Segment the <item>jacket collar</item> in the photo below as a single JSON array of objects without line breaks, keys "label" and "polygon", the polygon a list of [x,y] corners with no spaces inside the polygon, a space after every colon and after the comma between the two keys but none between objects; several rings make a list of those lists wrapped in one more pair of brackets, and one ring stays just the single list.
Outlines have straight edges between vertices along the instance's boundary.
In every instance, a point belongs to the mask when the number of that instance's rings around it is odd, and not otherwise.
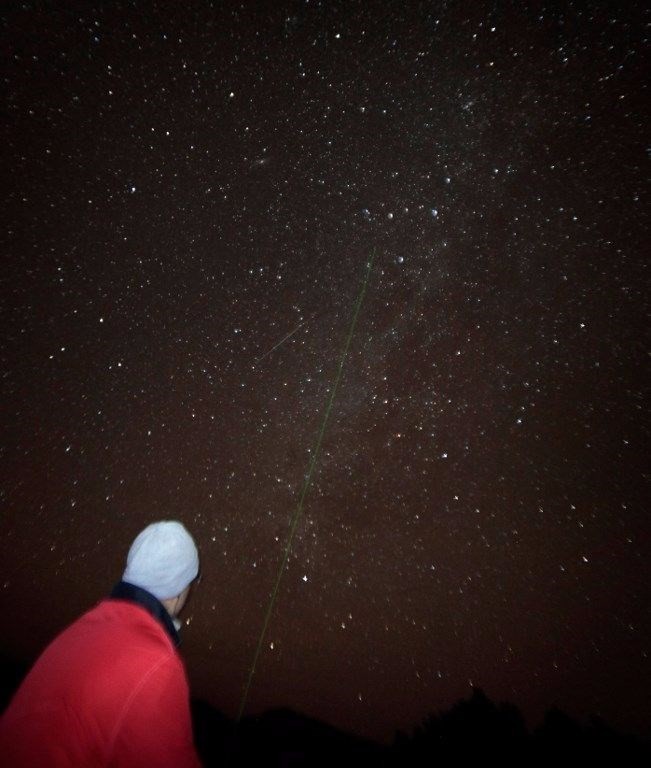
[{"label": "jacket collar", "polygon": [[168,612],[159,600],[149,592],[137,586],[121,580],[112,590],[110,596],[113,599],[123,600],[137,604],[146,609],[165,629],[173,641],[175,646],[179,647],[180,641],[180,637]]}]

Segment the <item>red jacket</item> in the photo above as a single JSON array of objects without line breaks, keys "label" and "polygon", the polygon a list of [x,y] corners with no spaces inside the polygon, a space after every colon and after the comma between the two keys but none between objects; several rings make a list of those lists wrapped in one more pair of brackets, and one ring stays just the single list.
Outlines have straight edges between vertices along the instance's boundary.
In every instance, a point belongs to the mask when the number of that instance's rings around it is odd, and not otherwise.
[{"label": "red jacket", "polygon": [[188,686],[183,664],[170,636],[160,622],[142,606],[121,600],[107,599],[82,616],[58,636],[43,653],[27,676],[0,720],[0,764],[13,768],[100,768],[196,768],[201,766],[193,745]]}]

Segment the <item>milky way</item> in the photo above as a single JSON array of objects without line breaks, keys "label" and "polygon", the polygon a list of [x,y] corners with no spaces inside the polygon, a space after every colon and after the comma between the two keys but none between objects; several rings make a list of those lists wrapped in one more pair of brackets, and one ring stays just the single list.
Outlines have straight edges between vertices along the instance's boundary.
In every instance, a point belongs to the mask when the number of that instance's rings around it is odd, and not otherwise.
[{"label": "milky way", "polygon": [[532,725],[554,704],[581,718],[595,712],[620,729],[649,729],[649,599],[644,371],[647,341],[645,183],[648,66],[642,4],[566,3],[561,11],[534,3],[145,3],[18,4],[2,13],[3,109],[2,434],[2,652],[29,661],[56,632],[107,593],[120,576],[129,542],[152,519],[180,518],[200,547],[203,574],[185,614],[182,645],[193,693],[235,716],[369,259],[375,253],[374,265],[247,703],[247,713],[285,705],[364,735],[386,740],[481,686],[490,697],[520,705]]}]

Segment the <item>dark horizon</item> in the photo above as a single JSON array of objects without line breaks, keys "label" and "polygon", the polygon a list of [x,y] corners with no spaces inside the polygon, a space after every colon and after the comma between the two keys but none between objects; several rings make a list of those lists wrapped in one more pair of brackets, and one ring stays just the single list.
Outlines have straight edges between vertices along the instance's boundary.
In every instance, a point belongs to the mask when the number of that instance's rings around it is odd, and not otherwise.
[{"label": "dark horizon", "polygon": [[[398,731],[388,743],[374,742],[287,708],[279,708],[237,721],[232,720],[205,701],[192,699],[191,708],[195,743],[204,766],[275,765],[311,766],[315,768],[335,763],[342,768],[385,768],[421,765],[429,758],[441,766],[458,765],[460,760],[473,759],[496,765],[549,765],[560,760],[569,761],[615,760],[624,765],[646,765],[651,755],[651,735],[644,737],[619,732],[601,718],[593,717],[584,722],[575,720],[557,708],[550,708],[535,729],[527,726],[522,712],[510,702],[493,702],[480,688],[473,688],[471,695],[457,702],[446,711],[433,712],[410,728]],[[28,668],[0,657],[0,714]]]},{"label": "dark horizon", "polygon": [[238,709],[369,258],[374,264],[251,688],[246,715],[284,706],[385,744],[399,730],[481,688],[492,700],[514,702],[533,728],[552,705],[581,720],[597,714],[619,731],[648,735],[651,722],[648,437],[645,399],[648,340],[646,188],[648,102],[644,5],[568,4],[564,9],[517,4],[315,2],[70,4],[58,10],[27,2],[0,13],[5,100],[2,123],[4,167],[1,383],[4,423],[1,447],[3,655],[29,661],[65,626],[107,594],[121,575],[130,542],[155,519],[180,519],[200,549],[202,577],[185,612],[181,643],[193,694],[233,718]]}]

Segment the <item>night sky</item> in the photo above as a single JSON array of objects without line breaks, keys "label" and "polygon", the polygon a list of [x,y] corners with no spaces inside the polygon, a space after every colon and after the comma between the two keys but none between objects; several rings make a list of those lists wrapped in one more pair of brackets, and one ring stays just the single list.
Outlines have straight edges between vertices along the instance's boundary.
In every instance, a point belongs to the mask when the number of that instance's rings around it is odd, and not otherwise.
[{"label": "night sky", "polygon": [[132,538],[154,519],[180,519],[201,549],[202,575],[184,615],[182,648],[193,693],[235,717],[370,257],[375,260],[246,706],[247,715],[283,705],[381,741],[470,695],[472,685],[521,707],[532,727],[553,704],[579,718],[598,713],[616,728],[644,732],[651,722],[649,539],[645,406],[646,270],[647,57],[643,3],[306,2],[119,2],[13,3],[1,13],[2,86],[1,459],[2,654],[30,661],[58,631],[104,596],[120,577]]}]

